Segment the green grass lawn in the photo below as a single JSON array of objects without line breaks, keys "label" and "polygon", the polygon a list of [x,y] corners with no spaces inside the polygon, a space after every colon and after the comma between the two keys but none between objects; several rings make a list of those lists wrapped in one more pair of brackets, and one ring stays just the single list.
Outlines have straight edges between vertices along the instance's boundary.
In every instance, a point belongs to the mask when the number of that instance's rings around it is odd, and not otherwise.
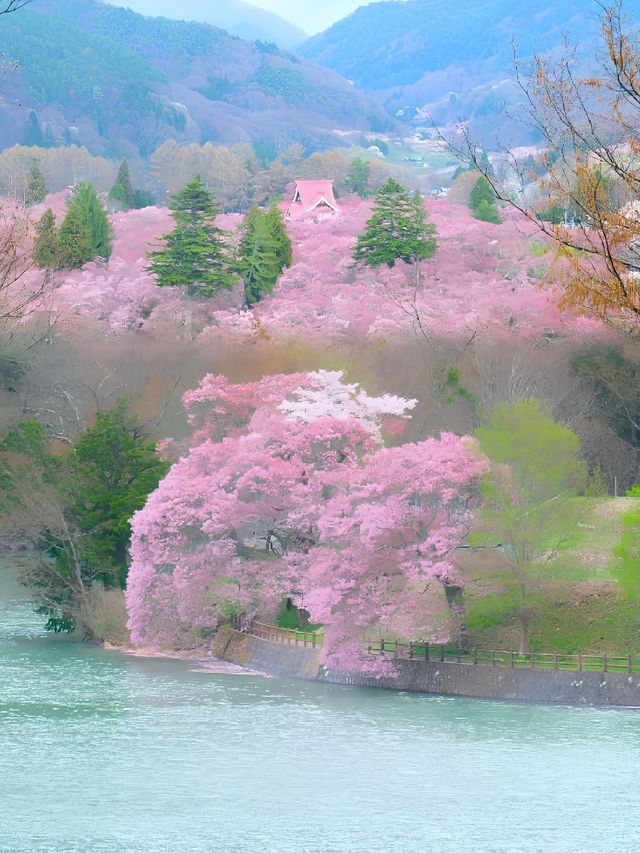
[{"label": "green grass lawn", "polygon": [[[630,509],[636,498],[580,498],[584,512],[579,522],[566,538],[554,559],[550,563],[540,605],[532,621],[530,646],[532,651],[570,654],[585,653],[640,656],[640,607],[619,594],[610,570],[611,553],[621,534],[620,517]],[[513,608],[506,596],[501,598],[488,584],[478,589],[468,586],[466,596],[470,645],[483,648],[512,650],[518,648],[519,632]],[[481,553],[477,559],[491,559]]]}]

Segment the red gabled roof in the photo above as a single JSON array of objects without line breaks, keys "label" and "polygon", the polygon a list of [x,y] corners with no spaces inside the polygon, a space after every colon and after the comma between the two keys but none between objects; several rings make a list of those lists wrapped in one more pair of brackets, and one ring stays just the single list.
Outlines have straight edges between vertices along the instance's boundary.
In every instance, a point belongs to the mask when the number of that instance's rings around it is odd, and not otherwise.
[{"label": "red gabled roof", "polygon": [[332,180],[297,180],[292,207],[300,206],[304,212],[309,212],[321,205],[325,205],[337,212],[338,208],[334,197]]}]

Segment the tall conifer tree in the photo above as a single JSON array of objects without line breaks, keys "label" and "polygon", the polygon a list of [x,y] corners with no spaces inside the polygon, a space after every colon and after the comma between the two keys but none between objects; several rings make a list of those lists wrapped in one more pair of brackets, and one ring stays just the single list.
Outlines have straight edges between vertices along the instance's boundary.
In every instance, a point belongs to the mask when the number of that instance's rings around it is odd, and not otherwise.
[{"label": "tall conifer tree", "polygon": [[46,196],[46,184],[40,167],[40,163],[37,158],[33,158],[27,184],[25,200],[26,205],[29,206],[42,203]]},{"label": "tall conifer tree", "polygon": [[36,225],[36,235],[34,241],[32,254],[34,262],[39,268],[49,269],[53,269],[57,267],[59,262],[59,248],[55,217],[50,207],[45,212]]},{"label": "tall conifer tree", "polygon": [[264,215],[266,227],[274,242],[279,265],[279,273],[292,265],[292,244],[286,230],[282,213],[275,203],[272,204]]},{"label": "tall conifer tree", "polygon": [[120,164],[114,184],[109,193],[110,198],[119,202],[125,210],[135,206],[135,197],[133,188],[130,177],[128,161],[125,159]]},{"label": "tall conifer tree", "polygon": [[198,175],[172,198],[169,205],[176,223],[175,229],[162,237],[162,246],[149,254],[148,271],[156,276],[156,283],[160,286],[183,286],[188,299],[194,296],[210,297],[222,290],[231,288],[237,280],[234,271],[234,263],[230,253],[227,233],[214,224],[220,210],[212,193],[203,186],[201,179]]},{"label": "tall conifer tree", "polygon": [[242,237],[239,248],[239,256],[238,267],[244,283],[245,302],[248,307],[259,301],[263,295],[271,293],[282,270],[282,263],[278,253],[278,246],[271,229],[267,216],[255,205],[249,211],[243,224]]},{"label": "tall conifer tree", "polygon": [[68,209],[58,234],[58,265],[60,269],[73,269],[82,267],[85,263],[93,259],[96,255],[93,251],[90,232],[83,218],[79,206],[71,204]]},{"label": "tall conifer tree", "polygon": [[371,218],[367,221],[365,232],[359,236],[353,251],[354,259],[374,268],[384,264],[392,268],[399,259],[409,264],[418,265],[420,261],[433,255],[437,246],[435,226],[427,222],[427,215],[418,192],[412,198],[406,189],[393,178],[389,179],[376,195]]},{"label": "tall conifer tree", "polygon": [[112,251],[112,242],[113,232],[105,209],[92,184],[88,182],[82,182],[76,186],[69,202],[69,211],[73,207],[78,209],[83,223],[89,236],[92,252],[91,258],[100,257],[108,260]]}]

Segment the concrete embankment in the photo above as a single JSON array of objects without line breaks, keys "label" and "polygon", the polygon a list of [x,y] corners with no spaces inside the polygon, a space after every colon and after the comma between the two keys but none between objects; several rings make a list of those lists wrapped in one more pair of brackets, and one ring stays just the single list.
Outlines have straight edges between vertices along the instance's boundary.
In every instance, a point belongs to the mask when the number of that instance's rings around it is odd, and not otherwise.
[{"label": "concrete embankment", "polygon": [[282,677],[294,677],[333,683],[444,695],[530,702],[547,702],[581,705],[640,706],[640,673],[521,669],[464,664],[401,660],[394,661],[396,673],[393,677],[375,678],[365,675],[326,668],[320,664],[318,649],[278,643],[222,627],[214,639],[212,654],[216,657],[247,668]]}]

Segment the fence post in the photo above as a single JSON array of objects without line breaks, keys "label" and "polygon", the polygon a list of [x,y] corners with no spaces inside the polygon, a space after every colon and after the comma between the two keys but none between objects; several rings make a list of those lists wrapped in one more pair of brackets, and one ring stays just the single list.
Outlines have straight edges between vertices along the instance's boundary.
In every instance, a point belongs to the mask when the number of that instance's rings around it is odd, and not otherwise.
[{"label": "fence post", "polygon": [[380,652],[384,657],[385,647],[385,643],[384,639],[381,639],[380,644]]},{"label": "fence post", "polygon": [[494,649],[492,652],[492,667],[495,668],[496,666],[496,652]]},{"label": "fence post", "polygon": [[511,657],[511,667],[512,669],[515,668],[515,654],[513,651],[510,653]]},{"label": "fence post", "polygon": [[603,657],[603,668],[604,672],[608,672],[608,658],[606,654],[604,654]]},{"label": "fence post", "polygon": [[461,649],[459,645],[457,649],[456,662],[459,663],[461,662]]},{"label": "fence post", "polygon": [[477,665],[478,663],[478,650],[477,646],[475,647],[474,648],[474,654],[473,661],[474,665]]},{"label": "fence post", "polygon": [[425,662],[429,662],[429,643],[427,640],[424,645],[425,649]]},{"label": "fence post", "polygon": [[444,662],[444,655],[445,651],[444,644],[440,644],[440,662]]},{"label": "fence post", "polygon": [[578,653],[578,665],[579,671],[582,671],[583,669],[582,653]]},{"label": "fence post", "polygon": [[413,643],[411,642],[409,642],[409,659],[412,660],[413,660],[414,656],[414,652]]},{"label": "fence post", "polygon": [[313,631],[311,637],[312,635],[312,647],[315,648],[316,646],[316,635],[315,631]]},{"label": "fence post", "polygon": [[535,668],[535,653],[530,653],[530,664],[532,669]]},{"label": "fence post", "polygon": [[631,673],[632,673],[632,661],[630,653],[629,652],[628,661],[628,672]]},{"label": "fence post", "polygon": [[558,654],[556,653],[554,653],[554,670],[558,670]]}]

